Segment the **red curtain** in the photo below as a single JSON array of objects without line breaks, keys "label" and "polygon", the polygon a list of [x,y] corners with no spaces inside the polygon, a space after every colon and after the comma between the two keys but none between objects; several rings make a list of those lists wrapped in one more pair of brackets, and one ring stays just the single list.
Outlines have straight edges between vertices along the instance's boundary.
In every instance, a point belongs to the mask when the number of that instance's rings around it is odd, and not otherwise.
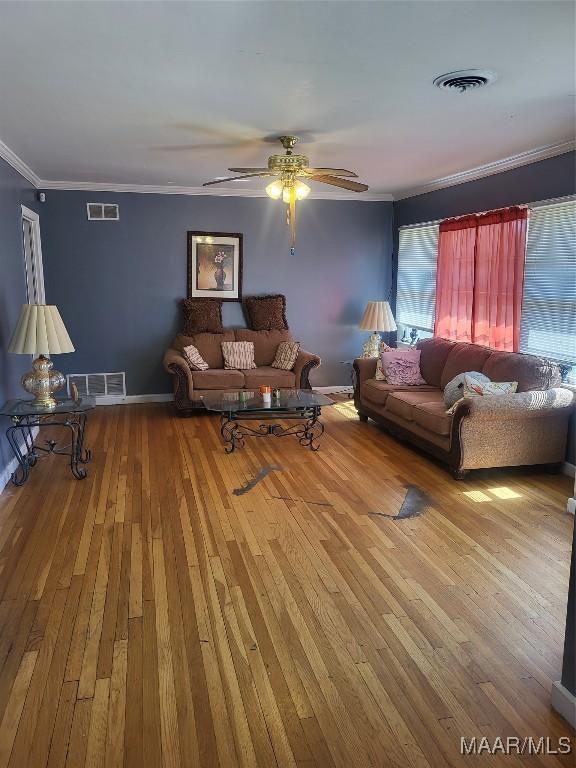
[{"label": "red curtain", "polygon": [[474,283],[474,260],[477,224],[476,216],[467,216],[457,220],[448,220],[440,224],[439,235],[436,288],[435,321],[435,335],[451,340],[472,342],[473,293]]},{"label": "red curtain", "polygon": [[469,216],[443,222],[440,226],[436,297],[435,335],[458,341],[471,341],[497,350],[518,351],[519,341],[528,209],[515,207],[476,216]]}]

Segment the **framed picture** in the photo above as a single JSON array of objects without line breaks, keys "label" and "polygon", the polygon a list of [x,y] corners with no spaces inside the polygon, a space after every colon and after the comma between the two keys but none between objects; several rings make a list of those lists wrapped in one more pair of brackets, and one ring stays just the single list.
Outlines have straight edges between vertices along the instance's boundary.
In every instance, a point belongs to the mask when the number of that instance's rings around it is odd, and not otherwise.
[{"label": "framed picture", "polygon": [[242,297],[242,234],[190,231],[187,234],[188,256],[188,279],[187,294],[188,298],[218,298],[224,301],[239,301]]}]

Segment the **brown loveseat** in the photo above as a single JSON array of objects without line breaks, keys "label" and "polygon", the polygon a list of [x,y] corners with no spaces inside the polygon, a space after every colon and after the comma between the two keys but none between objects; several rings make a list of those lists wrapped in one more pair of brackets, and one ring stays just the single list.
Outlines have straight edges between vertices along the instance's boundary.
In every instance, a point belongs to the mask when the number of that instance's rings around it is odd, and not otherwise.
[{"label": "brown loveseat", "polygon": [[[312,369],[319,366],[321,361],[319,357],[301,349],[292,372],[271,367],[279,342],[293,340],[289,330],[270,330],[256,331],[242,328],[228,330],[221,333],[199,333],[193,336],[178,335],[164,356],[164,368],[174,376],[175,406],[182,415],[189,415],[197,408],[203,408],[202,398],[207,393],[215,390],[238,391],[244,389],[255,390],[263,384],[284,389],[310,389],[309,374]],[[224,368],[221,343],[227,341],[250,341],[254,343],[256,369],[248,370],[232,370]],[[209,366],[206,371],[192,371],[182,355],[182,349],[192,343]]]},{"label": "brown loveseat", "polygon": [[[372,418],[397,437],[409,441],[448,463],[456,478],[461,479],[469,469],[540,464],[558,465],[564,461],[568,422],[573,405],[573,392],[559,386],[561,380],[559,368],[547,360],[520,353],[497,352],[475,344],[457,343],[438,338],[432,338],[419,342],[421,374],[427,383],[419,386],[395,386],[375,379],[376,359],[355,359],[354,366],[356,375],[355,404],[361,420]],[[443,389],[456,375],[469,371],[480,371],[494,381],[518,381],[518,393],[504,396],[468,399],[461,401],[452,415],[447,414],[443,398]]]}]

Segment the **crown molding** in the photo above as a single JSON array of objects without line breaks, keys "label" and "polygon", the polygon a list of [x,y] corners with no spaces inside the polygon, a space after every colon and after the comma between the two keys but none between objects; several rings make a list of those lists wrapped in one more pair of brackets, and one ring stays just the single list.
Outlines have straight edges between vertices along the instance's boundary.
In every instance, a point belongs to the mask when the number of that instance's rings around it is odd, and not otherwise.
[{"label": "crown molding", "polygon": [[41,180],[33,170],[17,155],[4,143],[0,139],[0,158],[4,159],[4,160],[22,176],[34,186],[37,188],[41,185]]},{"label": "crown molding", "polygon": [[521,153],[438,179],[416,188],[394,193],[394,200],[400,200],[424,194],[441,189],[479,179],[566,153],[576,149],[576,140],[570,140],[565,142],[549,145]]},{"label": "crown molding", "polygon": [[[266,198],[267,196],[264,189],[231,187],[214,188],[168,185],[149,185],[94,182],[64,181],[57,181],[41,180],[40,187],[45,190],[105,192],[203,196],[256,198]],[[344,191],[340,193],[316,188],[310,199],[337,200],[351,200],[368,202],[393,201],[393,196],[388,193],[379,194],[375,193],[352,193]]]}]

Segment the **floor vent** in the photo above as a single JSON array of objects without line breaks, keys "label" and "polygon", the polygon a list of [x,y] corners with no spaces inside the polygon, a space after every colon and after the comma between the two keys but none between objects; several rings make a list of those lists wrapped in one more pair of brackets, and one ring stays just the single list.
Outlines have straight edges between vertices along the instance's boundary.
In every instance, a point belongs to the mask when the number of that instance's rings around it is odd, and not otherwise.
[{"label": "floor vent", "polygon": [[79,397],[88,396],[95,397],[98,404],[111,404],[124,402],[126,397],[125,378],[125,372],[109,373],[73,374],[67,375],[67,382],[68,394],[71,395],[71,388],[74,384],[78,391]]}]

